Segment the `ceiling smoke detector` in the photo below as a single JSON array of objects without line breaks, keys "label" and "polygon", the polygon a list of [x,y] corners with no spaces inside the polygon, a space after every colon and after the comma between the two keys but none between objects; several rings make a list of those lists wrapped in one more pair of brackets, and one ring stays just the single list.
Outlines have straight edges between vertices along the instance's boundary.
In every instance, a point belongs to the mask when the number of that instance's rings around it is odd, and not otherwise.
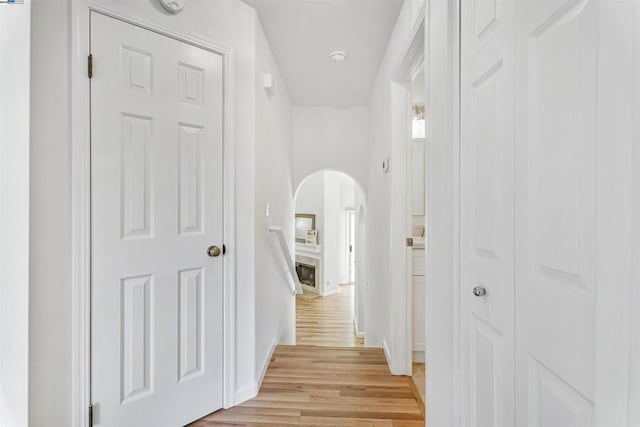
[{"label": "ceiling smoke detector", "polygon": [[346,57],[346,53],[342,51],[335,51],[330,54],[330,60],[335,63],[341,63],[345,61]]}]

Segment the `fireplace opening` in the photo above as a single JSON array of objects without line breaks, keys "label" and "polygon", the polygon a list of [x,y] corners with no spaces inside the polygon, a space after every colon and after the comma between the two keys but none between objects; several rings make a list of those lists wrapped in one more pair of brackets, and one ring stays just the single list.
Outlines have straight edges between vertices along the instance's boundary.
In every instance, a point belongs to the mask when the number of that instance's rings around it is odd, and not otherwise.
[{"label": "fireplace opening", "polygon": [[314,288],[316,287],[316,267],[312,265],[304,264],[305,263],[296,262],[296,271],[299,279],[301,283]]}]

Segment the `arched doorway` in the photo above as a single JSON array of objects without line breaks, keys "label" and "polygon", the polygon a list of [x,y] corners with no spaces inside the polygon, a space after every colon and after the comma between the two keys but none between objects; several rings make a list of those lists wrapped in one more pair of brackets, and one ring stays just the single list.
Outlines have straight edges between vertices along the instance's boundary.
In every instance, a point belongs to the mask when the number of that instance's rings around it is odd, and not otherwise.
[{"label": "arched doorway", "polygon": [[364,263],[364,226],[366,206],[366,197],[359,184],[349,175],[335,170],[320,170],[309,175],[299,184],[294,197],[296,270],[304,292],[296,298],[296,344],[347,347],[364,346],[365,269],[359,266]]}]

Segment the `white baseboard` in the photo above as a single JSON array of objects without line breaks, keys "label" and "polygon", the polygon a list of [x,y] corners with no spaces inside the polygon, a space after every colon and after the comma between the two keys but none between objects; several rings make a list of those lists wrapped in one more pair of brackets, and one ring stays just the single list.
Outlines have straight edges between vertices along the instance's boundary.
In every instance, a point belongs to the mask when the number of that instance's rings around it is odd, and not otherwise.
[{"label": "white baseboard", "polygon": [[414,363],[425,363],[425,352],[423,351],[413,351],[413,354],[412,359]]},{"label": "white baseboard", "polygon": [[257,378],[256,383],[256,394],[258,393],[260,389],[267,371],[271,360],[278,344],[277,341],[274,340],[272,347],[269,353],[267,358],[264,363],[259,377]]},{"label": "white baseboard", "polygon": [[259,377],[257,377],[255,382],[239,389],[236,391],[235,398],[234,406],[238,405],[256,397],[258,394],[267,371],[269,365],[273,355],[277,346],[277,342],[275,340],[268,355],[268,356],[264,362]]},{"label": "white baseboard", "polygon": [[235,401],[233,406],[235,406],[245,402],[257,396],[257,388],[255,383],[254,383],[237,390],[235,396]]},{"label": "white baseboard", "polygon": [[391,370],[391,356],[386,340],[383,340],[381,345],[387,362],[387,364]]},{"label": "white baseboard", "polygon": [[357,337],[365,337],[365,332],[361,331],[359,331],[356,317],[354,317],[353,321],[355,333]]},{"label": "white baseboard", "polygon": [[320,295],[324,297],[332,295],[340,292],[340,289],[338,288],[336,288],[325,292],[321,292]]}]

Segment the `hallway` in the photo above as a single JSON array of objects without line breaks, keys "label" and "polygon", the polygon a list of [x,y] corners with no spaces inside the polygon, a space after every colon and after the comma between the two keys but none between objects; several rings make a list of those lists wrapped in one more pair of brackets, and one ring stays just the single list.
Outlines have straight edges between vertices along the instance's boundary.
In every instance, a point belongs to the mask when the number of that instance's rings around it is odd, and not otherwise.
[{"label": "hallway", "polygon": [[296,344],[301,345],[339,347],[364,347],[364,338],[356,336],[354,328],[352,311],[354,294],[354,285],[340,285],[338,293],[324,297],[315,294],[307,293],[296,296]]},{"label": "hallway", "polygon": [[190,427],[199,427],[219,425],[326,425],[355,426],[424,426],[424,406],[417,399],[409,377],[391,375],[382,349],[364,349],[364,338],[355,336],[353,322],[352,307],[354,295],[354,285],[341,285],[337,293],[324,297],[309,293],[296,296],[296,334],[297,346],[278,346],[271,360],[258,396],[235,408],[219,411],[193,423]]},{"label": "hallway", "polygon": [[421,407],[414,395],[408,377],[390,375],[382,349],[335,348],[307,346],[279,346],[273,356],[258,396],[235,408],[219,411],[193,423],[190,427],[200,427],[220,425],[317,425],[363,426],[424,426],[424,418]]}]

